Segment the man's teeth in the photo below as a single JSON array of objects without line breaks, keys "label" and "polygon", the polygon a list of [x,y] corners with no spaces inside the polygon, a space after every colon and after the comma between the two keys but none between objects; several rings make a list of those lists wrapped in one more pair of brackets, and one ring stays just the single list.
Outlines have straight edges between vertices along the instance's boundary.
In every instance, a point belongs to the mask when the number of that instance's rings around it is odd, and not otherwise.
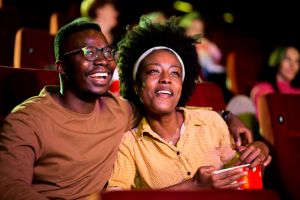
[{"label": "man's teeth", "polygon": [[171,92],[166,90],[161,90],[156,92],[159,94],[167,94],[171,95]]},{"label": "man's teeth", "polygon": [[96,73],[91,75],[92,78],[105,78],[109,75],[108,74],[107,72],[102,72],[100,73]]}]

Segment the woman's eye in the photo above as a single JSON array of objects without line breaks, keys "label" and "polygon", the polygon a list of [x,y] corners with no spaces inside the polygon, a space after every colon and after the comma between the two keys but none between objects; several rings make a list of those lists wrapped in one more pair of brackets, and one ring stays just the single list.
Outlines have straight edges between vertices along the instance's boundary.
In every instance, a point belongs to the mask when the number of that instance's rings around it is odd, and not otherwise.
[{"label": "woman's eye", "polygon": [[175,71],[171,73],[173,74],[171,75],[178,77],[180,77],[180,73],[176,71]]},{"label": "woman's eye", "polygon": [[150,75],[151,74],[154,74],[159,73],[159,70],[153,69],[151,70],[149,70]]}]

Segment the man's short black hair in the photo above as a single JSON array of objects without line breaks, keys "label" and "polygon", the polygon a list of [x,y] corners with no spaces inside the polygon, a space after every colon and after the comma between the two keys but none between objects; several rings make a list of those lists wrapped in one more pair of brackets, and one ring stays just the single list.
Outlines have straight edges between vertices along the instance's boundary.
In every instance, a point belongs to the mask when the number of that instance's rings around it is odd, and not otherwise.
[{"label": "man's short black hair", "polygon": [[61,55],[63,52],[62,53],[64,43],[72,34],[86,30],[91,29],[101,32],[101,29],[98,24],[92,22],[87,18],[78,18],[60,28],[55,37],[54,44],[54,49],[55,59],[57,60],[61,59]]}]

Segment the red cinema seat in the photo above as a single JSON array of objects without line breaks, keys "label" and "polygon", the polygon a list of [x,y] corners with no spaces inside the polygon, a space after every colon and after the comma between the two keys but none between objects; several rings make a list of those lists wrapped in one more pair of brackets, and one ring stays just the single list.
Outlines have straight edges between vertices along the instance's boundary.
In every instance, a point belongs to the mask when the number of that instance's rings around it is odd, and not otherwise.
[{"label": "red cinema seat", "polygon": [[224,110],[225,108],[225,102],[223,94],[221,89],[220,86],[215,83],[206,81],[198,83],[197,82],[195,90],[193,94],[189,100],[186,105],[189,106],[206,107],[210,107],[214,110],[217,111]]},{"label": "red cinema seat", "polygon": [[56,71],[37,69],[17,68],[0,66],[0,121],[3,120],[6,115],[17,105],[31,96],[38,95],[41,89],[46,85],[58,85],[59,81],[58,72]]},{"label": "red cinema seat", "polygon": [[300,95],[284,94],[268,94],[259,98],[258,103],[259,123],[261,131],[261,134],[271,146],[273,151],[273,160],[271,164],[273,168],[270,178],[273,184],[280,184],[275,186],[283,195],[285,199],[300,199],[300,190],[299,185],[300,175],[299,171],[300,167]]},{"label": "red cinema seat", "polygon": [[101,200],[155,200],[213,200],[268,200],[280,200],[279,196],[276,192],[269,190],[246,190],[242,191],[226,190],[206,190],[184,191],[170,191],[148,190],[136,190],[132,191],[113,191],[101,193]]},{"label": "red cinema seat", "polygon": [[13,65],[14,44],[15,40],[15,35],[18,29],[20,28],[21,24],[21,19],[19,14],[16,8],[14,7],[8,7],[2,6],[4,7],[0,7],[0,65],[11,66]]},{"label": "red cinema seat", "polygon": [[261,71],[262,61],[262,53],[261,53],[257,50],[248,51],[242,50],[235,50],[237,51],[230,52],[227,57],[227,80],[229,87],[229,88],[233,94],[240,94],[249,95],[252,88],[255,84],[258,79],[259,75]]},{"label": "red cinema seat", "polygon": [[54,64],[55,62],[53,46],[54,44],[54,36],[47,31],[34,28],[27,28],[23,27],[17,31],[15,39],[14,56],[14,68],[27,68],[50,69],[55,69]]},{"label": "red cinema seat", "polygon": [[55,36],[58,30],[64,25],[79,17],[80,17],[80,11],[78,10],[77,9],[75,5],[71,5],[69,10],[68,11],[63,13],[61,12],[53,12],[50,17],[49,26],[49,32],[50,34]]}]

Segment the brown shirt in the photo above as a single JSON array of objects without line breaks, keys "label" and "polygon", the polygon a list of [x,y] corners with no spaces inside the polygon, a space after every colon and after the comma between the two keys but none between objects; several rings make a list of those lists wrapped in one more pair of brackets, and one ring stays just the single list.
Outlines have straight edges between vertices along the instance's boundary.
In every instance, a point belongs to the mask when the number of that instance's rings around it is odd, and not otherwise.
[{"label": "brown shirt", "polygon": [[92,193],[99,191],[103,188],[111,174],[114,162],[116,158],[117,152],[123,133],[130,129],[133,117],[131,108],[128,102],[117,97],[111,96],[101,97],[97,103],[93,112],[86,114],[79,114],[66,109],[53,100],[47,91],[50,88],[44,88],[38,96],[29,99],[14,109],[11,114],[7,116],[0,131],[0,199],[41,199],[50,198],[73,199],[84,199]]}]

